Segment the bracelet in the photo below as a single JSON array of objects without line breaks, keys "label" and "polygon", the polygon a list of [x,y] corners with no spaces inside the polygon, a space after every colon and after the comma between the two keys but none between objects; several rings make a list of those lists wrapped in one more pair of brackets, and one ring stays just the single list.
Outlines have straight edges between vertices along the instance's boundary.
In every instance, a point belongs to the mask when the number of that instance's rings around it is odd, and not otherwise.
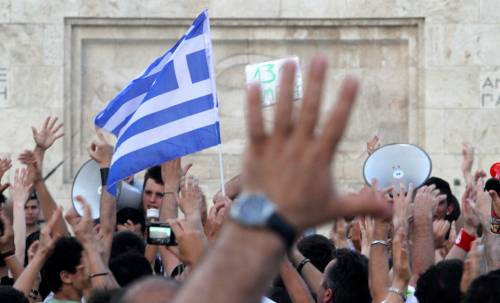
[{"label": "bracelet", "polygon": [[371,246],[379,244],[384,246],[387,247],[388,247],[388,242],[384,240],[376,240],[372,241],[370,245],[373,245]]},{"label": "bracelet", "polygon": [[90,279],[101,276],[105,276],[109,274],[108,272],[103,272],[101,273],[89,274],[89,277]]},{"label": "bracelet", "polygon": [[304,258],[298,265],[296,268],[296,269],[300,274],[302,270],[305,265],[306,264],[310,262],[311,262],[311,260],[307,258]]},{"label": "bracelet", "polygon": [[0,253],[0,260],[4,260],[15,255],[15,250],[12,250],[8,251],[4,253]]},{"label": "bracelet", "polygon": [[462,249],[467,252],[469,252],[471,248],[471,242],[475,240],[477,238],[476,237],[466,232],[464,228],[461,228],[461,229],[456,239],[455,244],[456,245]]},{"label": "bracelet", "polygon": [[407,301],[406,300],[406,297],[404,292],[400,289],[395,287],[389,287],[388,290],[388,292],[390,292],[394,293],[398,295],[402,298],[403,302]]}]

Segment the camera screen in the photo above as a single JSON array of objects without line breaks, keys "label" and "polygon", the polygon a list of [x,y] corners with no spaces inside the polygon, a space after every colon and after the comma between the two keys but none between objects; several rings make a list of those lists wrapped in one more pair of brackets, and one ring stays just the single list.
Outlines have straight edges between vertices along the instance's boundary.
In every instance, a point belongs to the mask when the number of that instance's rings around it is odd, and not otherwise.
[{"label": "camera screen", "polygon": [[171,235],[171,229],[170,227],[152,226],[151,226],[149,230],[150,239],[151,238],[159,239],[163,239],[165,238],[169,239]]}]

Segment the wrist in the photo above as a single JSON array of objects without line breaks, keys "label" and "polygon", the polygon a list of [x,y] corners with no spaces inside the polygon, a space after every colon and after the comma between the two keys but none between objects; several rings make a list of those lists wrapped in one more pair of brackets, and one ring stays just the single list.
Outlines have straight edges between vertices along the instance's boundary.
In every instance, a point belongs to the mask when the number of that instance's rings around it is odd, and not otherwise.
[{"label": "wrist", "polygon": [[164,189],[164,193],[170,193],[168,192],[176,193],[176,195],[179,191],[180,186],[178,182],[165,182]]},{"label": "wrist", "polygon": [[462,228],[459,233],[456,239],[455,244],[457,246],[464,250],[464,251],[469,252],[471,248],[471,244],[476,238],[474,235],[470,234],[463,228]]},{"label": "wrist", "polygon": [[477,237],[477,227],[471,226],[473,225],[464,224],[464,225],[463,229],[470,235],[474,237]]},{"label": "wrist", "polygon": [[391,285],[393,287],[395,287],[405,292],[407,289],[409,281],[410,280],[409,277],[407,278],[399,276],[396,274]]}]

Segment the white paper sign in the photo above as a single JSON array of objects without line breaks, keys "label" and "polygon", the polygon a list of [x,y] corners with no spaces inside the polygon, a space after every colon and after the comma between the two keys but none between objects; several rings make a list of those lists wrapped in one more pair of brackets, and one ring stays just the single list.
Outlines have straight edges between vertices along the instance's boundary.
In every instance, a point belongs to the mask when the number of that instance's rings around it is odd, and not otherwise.
[{"label": "white paper sign", "polygon": [[260,83],[262,90],[262,106],[269,106],[276,103],[279,90],[279,86],[281,73],[284,63],[288,61],[292,61],[297,65],[295,78],[294,97],[295,100],[301,99],[303,95],[303,91],[302,78],[299,61],[299,57],[293,57],[276,60],[249,65],[247,65],[245,69],[247,85],[254,82]]}]

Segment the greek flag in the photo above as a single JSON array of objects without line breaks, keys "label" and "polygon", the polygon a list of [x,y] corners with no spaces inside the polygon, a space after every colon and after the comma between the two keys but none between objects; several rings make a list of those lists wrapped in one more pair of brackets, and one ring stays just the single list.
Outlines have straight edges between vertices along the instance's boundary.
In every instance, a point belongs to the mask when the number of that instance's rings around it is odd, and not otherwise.
[{"label": "greek flag", "polygon": [[142,74],[126,86],[95,118],[95,125],[114,134],[117,139],[107,182],[109,192],[116,195],[115,183],[127,177],[155,165],[220,144],[218,109],[216,99],[215,78],[212,61],[212,52],[208,11],[204,10],[195,20],[187,32],[163,55],[155,60]]}]

